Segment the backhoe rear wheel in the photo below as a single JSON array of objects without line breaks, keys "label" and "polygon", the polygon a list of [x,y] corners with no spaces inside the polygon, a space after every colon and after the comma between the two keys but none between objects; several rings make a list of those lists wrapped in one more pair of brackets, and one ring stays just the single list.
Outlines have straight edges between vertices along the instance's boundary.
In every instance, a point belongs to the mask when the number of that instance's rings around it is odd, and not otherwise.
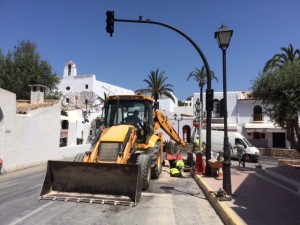
[{"label": "backhoe rear wheel", "polygon": [[160,142],[157,142],[152,150],[152,157],[151,174],[151,178],[154,179],[158,178],[160,175],[162,171],[162,166],[163,158],[162,151],[160,151]]},{"label": "backhoe rear wheel", "polygon": [[142,190],[147,190],[149,188],[151,176],[151,157],[149,155],[141,154],[143,155],[139,155],[137,159],[137,164],[140,164],[141,168],[142,182]]}]

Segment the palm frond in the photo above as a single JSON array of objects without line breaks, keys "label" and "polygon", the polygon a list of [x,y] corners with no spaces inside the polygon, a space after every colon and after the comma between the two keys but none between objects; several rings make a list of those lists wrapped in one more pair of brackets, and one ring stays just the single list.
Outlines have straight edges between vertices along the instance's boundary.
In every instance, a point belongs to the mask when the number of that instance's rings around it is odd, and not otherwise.
[{"label": "palm frond", "polygon": [[154,98],[156,102],[160,96],[164,95],[170,98],[175,102],[175,100],[171,94],[169,93],[174,91],[172,89],[173,85],[166,83],[168,78],[169,77],[165,76],[165,71],[161,71],[158,69],[154,70],[156,71],[150,71],[150,73],[148,76],[149,79],[144,79],[143,81],[147,83],[148,87],[145,89],[140,89],[145,93],[150,93],[153,98]]},{"label": "palm frond", "polygon": [[285,53],[280,53],[276,54],[270,59],[267,61],[264,67],[263,72],[271,71],[277,68],[281,68],[287,64],[288,63],[292,63],[299,60],[300,54],[300,50],[298,49],[294,50],[293,46],[290,43],[287,48],[285,47],[279,48]]}]

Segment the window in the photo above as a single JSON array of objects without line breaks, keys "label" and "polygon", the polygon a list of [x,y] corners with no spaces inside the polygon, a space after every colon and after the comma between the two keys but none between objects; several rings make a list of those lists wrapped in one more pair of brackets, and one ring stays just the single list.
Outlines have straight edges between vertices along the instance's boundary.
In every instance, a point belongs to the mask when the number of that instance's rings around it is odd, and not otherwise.
[{"label": "window", "polygon": [[61,129],[68,129],[69,122],[67,121],[69,120],[63,120],[61,125]]},{"label": "window", "polygon": [[218,99],[214,99],[213,102],[213,111],[217,113],[220,113],[220,103]]},{"label": "window", "polygon": [[70,87],[68,86],[67,85],[66,90],[70,90]]},{"label": "window", "polygon": [[224,107],[225,109],[224,103],[224,99],[221,99],[220,102],[220,117],[224,117],[225,111],[225,110]]},{"label": "window", "polygon": [[66,98],[66,102],[69,103],[69,98]]},{"label": "window", "polygon": [[258,105],[256,105],[253,109],[253,121],[263,121],[263,118],[262,107]]},{"label": "window", "polygon": [[259,132],[253,132],[253,139],[260,139],[261,137],[261,133]]},{"label": "window", "polygon": [[70,63],[68,66],[68,76],[71,76],[71,69],[72,65]]},{"label": "window", "polygon": [[64,147],[67,146],[67,138],[60,138],[60,147]]},{"label": "window", "polygon": [[88,89],[88,84],[86,84],[85,87],[85,89]]},{"label": "window", "polygon": [[265,133],[257,132],[253,132],[253,138],[256,139],[265,139]]},{"label": "window", "polygon": [[262,114],[262,107],[258,105],[256,105],[253,110],[254,112],[254,114]]}]

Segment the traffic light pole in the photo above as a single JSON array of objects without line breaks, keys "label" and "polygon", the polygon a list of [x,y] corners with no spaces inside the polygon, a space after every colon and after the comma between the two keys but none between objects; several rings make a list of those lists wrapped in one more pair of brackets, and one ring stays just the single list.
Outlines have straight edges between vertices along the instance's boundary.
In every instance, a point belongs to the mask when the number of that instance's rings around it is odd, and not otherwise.
[{"label": "traffic light pole", "polygon": [[[168,28],[178,33],[187,39],[193,46],[197,51],[201,58],[204,64],[207,74],[207,88],[206,92],[209,93],[209,94],[211,98],[211,92],[213,96],[213,89],[211,89],[211,82],[210,69],[207,61],[205,56],[201,50],[193,40],[184,33],[176,28],[164,23],[159,22],[150,20],[148,19],[130,20],[124,19],[114,19],[115,22],[121,22],[136,23],[153,24],[163,26]],[[206,101],[207,118],[206,129],[206,175],[211,175],[211,169],[208,162],[211,158],[211,127],[212,107],[213,103],[212,101],[210,102]],[[108,12],[113,12],[113,16],[114,15],[114,11],[108,11],[107,13],[108,15]],[[111,36],[113,34],[109,32]],[[211,100],[209,97],[209,101]]]}]

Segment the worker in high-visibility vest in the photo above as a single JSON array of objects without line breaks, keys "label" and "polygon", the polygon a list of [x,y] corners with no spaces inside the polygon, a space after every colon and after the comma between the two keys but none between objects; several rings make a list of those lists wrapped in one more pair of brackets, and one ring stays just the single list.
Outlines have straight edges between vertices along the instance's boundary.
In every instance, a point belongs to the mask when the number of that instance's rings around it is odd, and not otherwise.
[{"label": "worker in high-visibility vest", "polygon": [[199,135],[197,135],[195,140],[194,143],[193,158],[194,164],[196,161],[196,157],[197,153],[201,152],[202,154],[205,150],[203,142],[202,142],[200,147],[200,142]]},{"label": "worker in high-visibility vest", "polygon": [[173,161],[173,162],[170,169],[170,175],[173,176],[182,176],[181,171],[182,171],[184,167],[184,164],[183,160],[177,160]]}]

